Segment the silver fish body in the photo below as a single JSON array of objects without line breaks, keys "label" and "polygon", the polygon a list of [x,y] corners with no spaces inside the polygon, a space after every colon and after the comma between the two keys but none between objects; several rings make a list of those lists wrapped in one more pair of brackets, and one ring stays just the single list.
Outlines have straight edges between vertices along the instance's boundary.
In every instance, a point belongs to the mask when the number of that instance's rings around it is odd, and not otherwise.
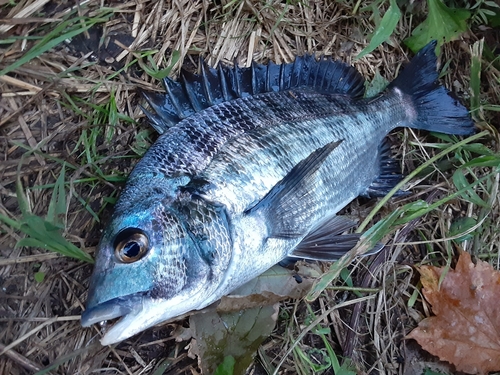
[{"label": "silver fish body", "polygon": [[[102,238],[82,322],[83,326],[120,317],[100,342],[111,345],[151,326],[193,310],[204,308],[287,257],[335,260],[355,245],[357,236],[340,234],[353,224],[335,214],[359,195],[385,194],[399,179],[383,139],[392,129],[405,126],[454,134],[471,134],[473,125],[465,108],[449,96],[444,88],[436,84],[435,59],[432,44],[422,50],[398,79],[376,98],[363,99],[359,96],[364,81],[349,67],[336,63],[318,68],[321,62],[308,62],[301,67],[300,75],[309,74],[305,84],[280,84],[280,89],[272,90],[273,65],[268,69],[261,93],[228,99],[227,71],[216,75],[221,81],[220,102],[206,104],[199,100],[192,100],[193,113],[169,127],[162,128],[163,133],[137,165],[131,174]],[[329,70],[338,68],[339,72],[331,84],[324,82]],[[157,125],[184,111],[180,110],[162,120],[153,115],[152,120]],[[207,90],[202,100],[215,101],[209,94],[216,91]],[[174,97],[170,93],[172,107],[181,107]],[[200,83],[208,85],[210,77],[204,76]],[[290,81],[301,79],[291,74]]]}]

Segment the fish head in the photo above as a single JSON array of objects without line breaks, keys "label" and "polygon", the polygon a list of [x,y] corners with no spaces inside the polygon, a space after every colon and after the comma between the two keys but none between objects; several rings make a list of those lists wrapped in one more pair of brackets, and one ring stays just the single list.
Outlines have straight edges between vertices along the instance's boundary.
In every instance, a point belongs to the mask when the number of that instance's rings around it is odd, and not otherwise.
[{"label": "fish head", "polygon": [[154,325],[207,305],[208,298],[217,288],[223,278],[231,256],[231,243],[224,211],[201,202],[191,202],[187,204],[179,204],[175,207],[157,198],[135,201],[133,205],[118,205],[114,214],[100,241],[96,263],[90,284],[87,308],[82,314],[81,325],[86,326],[119,318],[105,334],[101,341],[104,346],[121,341]]}]

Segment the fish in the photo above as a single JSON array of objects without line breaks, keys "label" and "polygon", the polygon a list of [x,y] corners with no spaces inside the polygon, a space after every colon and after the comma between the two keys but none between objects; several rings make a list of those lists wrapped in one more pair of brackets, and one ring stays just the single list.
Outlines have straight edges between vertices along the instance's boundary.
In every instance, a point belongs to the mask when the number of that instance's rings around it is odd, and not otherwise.
[{"label": "fish", "polygon": [[151,109],[143,109],[154,128],[161,134],[130,173],[99,243],[95,266],[91,277],[86,308],[81,317],[82,326],[112,321],[101,340],[102,345],[115,344],[151,327],[189,312],[203,309],[284,259],[306,259],[334,261],[354,247],[360,235],[345,233],[357,223],[337,213],[358,196],[376,197],[385,195],[403,178],[397,162],[391,154],[387,136],[392,129],[404,127],[457,135],[469,135],[476,131],[467,109],[438,82],[436,44],[432,42],[421,50],[386,89],[374,97],[364,98],[364,79],[354,67],[328,58],[317,59],[311,55],[298,56],[293,63],[263,65],[254,63],[246,68],[220,65],[216,70],[202,63],[199,74],[183,72],[179,81],[164,79],[165,93],[143,93]]}]

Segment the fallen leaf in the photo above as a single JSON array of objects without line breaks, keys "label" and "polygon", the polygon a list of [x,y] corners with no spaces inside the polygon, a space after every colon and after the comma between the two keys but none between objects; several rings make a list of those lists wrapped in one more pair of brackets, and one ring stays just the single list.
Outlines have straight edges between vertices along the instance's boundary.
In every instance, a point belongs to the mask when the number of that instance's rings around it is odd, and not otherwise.
[{"label": "fallen leaf", "polygon": [[195,332],[196,340],[192,340],[192,344],[195,344],[198,355],[198,361],[203,374],[212,374],[227,356],[232,356],[236,360],[232,374],[237,375],[245,374],[246,370],[252,362],[255,354],[259,346],[272,332],[275,326],[279,310],[279,303],[272,306],[257,307],[236,313],[222,313],[211,310],[206,313],[197,314],[190,317],[190,325]]},{"label": "fallen leaf", "polygon": [[270,305],[283,300],[291,298],[296,299],[301,298],[309,292],[313,284],[314,278],[306,276],[309,273],[315,273],[314,264],[303,263],[300,267],[298,274],[292,271],[277,265],[235,290],[228,295],[221,298],[221,301],[217,307],[217,311],[222,312],[233,312],[260,306]]},{"label": "fallen leaf", "polygon": [[245,373],[261,343],[271,334],[275,326],[279,310],[279,301],[290,298],[301,298],[309,292],[315,279],[321,274],[314,264],[303,262],[297,262],[298,273],[279,266],[275,266],[256,278],[238,288],[229,295],[222,298],[216,308],[212,307],[204,310],[197,314],[190,316],[190,326],[193,336],[192,344],[196,346],[199,364],[203,374],[213,374],[217,369],[222,375],[228,371],[226,367],[220,365],[232,357],[235,361],[230,375],[239,375]]},{"label": "fallen leaf", "polygon": [[[432,310],[435,316],[422,320],[417,327],[406,337],[415,339],[425,350],[441,359],[454,364],[457,370],[472,374],[483,374],[500,369],[500,272],[494,270],[488,263],[478,260],[476,266],[471,260],[470,254],[463,252],[460,256],[455,270],[450,269],[444,276],[445,268],[426,266],[419,267],[424,296],[432,306]],[[439,282],[442,274],[444,278],[439,286]]]}]

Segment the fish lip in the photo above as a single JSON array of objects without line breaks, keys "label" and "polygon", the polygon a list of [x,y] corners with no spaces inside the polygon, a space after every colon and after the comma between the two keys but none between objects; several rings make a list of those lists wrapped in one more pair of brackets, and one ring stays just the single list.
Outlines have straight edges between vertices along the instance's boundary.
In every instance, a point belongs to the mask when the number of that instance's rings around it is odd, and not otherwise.
[{"label": "fish lip", "polygon": [[132,313],[137,314],[142,308],[142,302],[144,293],[138,293],[130,295],[116,298],[109,300],[87,309],[81,314],[81,325],[84,327],[88,327],[93,324],[109,320],[126,316]]},{"label": "fish lip", "polygon": [[[118,343],[157,324],[179,316],[193,310],[198,310],[206,306],[203,302],[189,295],[182,294],[166,300],[160,299],[152,299],[149,293],[145,292],[138,293],[113,299],[94,306],[82,313],[81,322],[82,326],[86,327],[96,323],[111,319],[120,318],[118,321],[112,323],[110,327],[103,332],[104,336],[100,339],[101,345],[110,345]],[[165,315],[166,311],[170,312]]]}]

